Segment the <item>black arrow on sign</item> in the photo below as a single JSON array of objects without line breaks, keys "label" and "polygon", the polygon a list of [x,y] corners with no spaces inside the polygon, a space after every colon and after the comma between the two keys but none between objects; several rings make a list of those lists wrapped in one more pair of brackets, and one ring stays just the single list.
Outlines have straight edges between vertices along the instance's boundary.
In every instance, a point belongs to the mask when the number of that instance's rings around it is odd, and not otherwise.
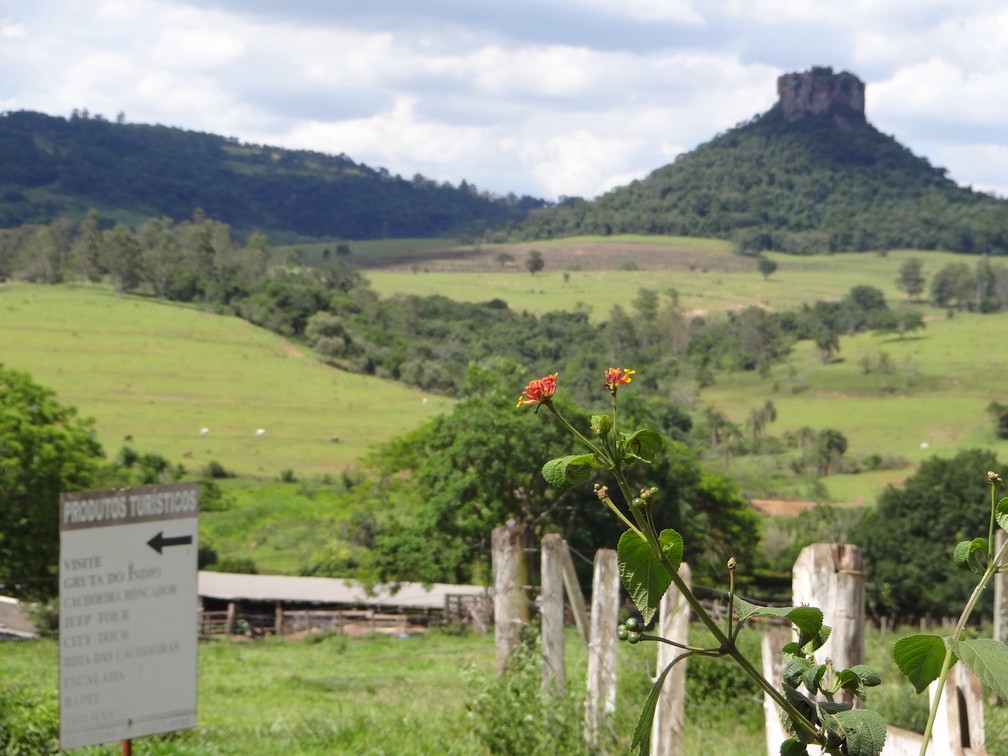
[{"label": "black arrow on sign", "polygon": [[147,545],[160,554],[162,553],[162,548],[166,546],[171,546],[192,544],[194,538],[190,535],[173,537],[163,537],[163,530],[147,542]]}]

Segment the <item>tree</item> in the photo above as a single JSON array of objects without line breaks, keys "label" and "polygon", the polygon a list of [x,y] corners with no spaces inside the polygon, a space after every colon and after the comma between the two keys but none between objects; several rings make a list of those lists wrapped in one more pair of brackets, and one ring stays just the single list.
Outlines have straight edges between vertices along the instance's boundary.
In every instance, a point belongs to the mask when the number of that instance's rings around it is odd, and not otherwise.
[{"label": "tree", "polygon": [[757,270],[761,273],[765,280],[778,269],[778,263],[766,257],[760,256],[757,261]]},{"label": "tree", "polygon": [[936,272],[931,280],[931,300],[938,307],[949,307],[954,301],[960,309],[969,302],[974,290],[974,276],[965,263],[948,263]]},{"label": "tree", "polygon": [[33,600],[49,598],[57,594],[59,531],[58,505],[60,492],[86,489],[95,483],[103,453],[95,439],[92,421],[79,419],[74,408],[60,405],[52,391],[35,383],[29,374],[0,366],[0,502],[0,590],[15,597]]},{"label": "tree", "polygon": [[[868,571],[869,599],[876,613],[889,615],[900,621],[911,621],[922,616],[947,617],[958,615],[975,585],[976,575],[952,568],[954,542],[987,535],[990,512],[990,493],[986,471],[1000,469],[996,457],[988,450],[970,449],[949,458],[934,457],[924,462],[899,488],[889,485],[879,497],[876,507],[867,514],[853,539],[863,550]],[[980,597],[974,616],[988,614],[991,610],[991,591]]]},{"label": "tree", "polygon": [[99,215],[96,210],[90,209],[79,227],[77,237],[73,245],[71,253],[72,266],[81,278],[91,281],[99,281],[104,269],[102,255],[103,241]]},{"label": "tree", "polygon": [[122,224],[118,222],[115,227],[104,233],[104,243],[105,265],[112,279],[117,296],[127,291],[133,290],[141,280],[142,251],[138,240],[132,231]]},{"label": "tree", "polygon": [[837,333],[827,326],[819,324],[812,337],[816,347],[819,352],[822,364],[828,364],[832,361],[833,355],[840,351],[839,338]]},{"label": "tree", "polygon": [[533,249],[528,254],[526,262],[526,266],[532,275],[544,269],[544,261],[540,252]]},{"label": "tree", "polygon": [[998,438],[1003,439],[1008,439],[1008,405],[1002,404],[993,400],[987,407],[987,411],[995,425],[995,431]]},{"label": "tree", "polygon": [[847,439],[843,434],[834,429],[823,429],[817,436],[815,444],[815,455],[817,475],[828,475],[834,470],[834,465],[845,452],[847,448]]},{"label": "tree", "polygon": [[896,332],[900,338],[904,337],[906,332],[925,328],[923,314],[917,311],[907,310],[888,310],[877,315],[874,321],[874,328],[881,332]]},{"label": "tree", "polygon": [[908,258],[901,266],[896,281],[896,288],[906,293],[908,299],[912,299],[924,291],[925,280],[922,272],[923,262],[920,258]]},{"label": "tree", "polygon": [[[548,486],[541,473],[542,462],[571,452],[571,436],[548,412],[514,411],[515,396],[528,379],[527,370],[497,358],[467,370],[462,400],[448,413],[383,446],[371,460],[378,479],[358,489],[387,511],[393,505],[399,510],[376,535],[373,566],[377,579],[463,582],[487,579],[491,528],[510,520],[530,525],[538,538],[547,532],[559,532],[582,554],[615,544],[622,532],[617,519],[590,493],[591,480],[564,491]],[[704,471],[689,446],[671,440],[654,465],[635,466],[627,472],[636,487],[658,486],[661,504],[654,512],[662,527],[675,527],[688,543],[687,557],[703,575],[720,574],[730,553],[751,553],[759,539],[755,516],[732,482]],[[647,402],[634,402],[633,409],[645,417],[632,417],[629,404],[620,414],[621,427],[661,427],[664,423]],[[569,421],[587,432],[590,416],[558,396],[553,398]],[[590,566],[582,576],[590,580]]]}]

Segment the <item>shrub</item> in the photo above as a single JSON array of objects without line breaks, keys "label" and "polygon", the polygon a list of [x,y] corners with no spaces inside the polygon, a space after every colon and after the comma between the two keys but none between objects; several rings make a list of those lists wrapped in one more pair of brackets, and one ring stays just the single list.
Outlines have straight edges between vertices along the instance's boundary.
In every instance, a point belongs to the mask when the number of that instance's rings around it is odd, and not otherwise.
[{"label": "shrub", "polygon": [[36,756],[59,753],[59,713],[58,700],[54,690],[49,696],[28,692],[14,684],[0,689],[0,752],[8,756]]},{"label": "shrub", "polygon": [[580,698],[570,693],[544,697],[541,688],[541,654],[534,639],[513,652],[508,671],[503,676],[478,683],[474,699],[468,706],[473,734],[483,743],[488,754],[556,753],[565,754],[590,754],[583,737],[582,711]]}]

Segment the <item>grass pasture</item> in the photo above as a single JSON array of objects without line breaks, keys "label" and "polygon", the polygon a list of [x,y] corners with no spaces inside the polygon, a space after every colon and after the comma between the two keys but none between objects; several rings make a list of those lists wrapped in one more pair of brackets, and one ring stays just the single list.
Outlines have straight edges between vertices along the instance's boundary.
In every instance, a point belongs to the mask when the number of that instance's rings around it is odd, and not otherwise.
[{"label": "grass pasture", "polygon": [[[374,635],[359,638],[322,634],[299,640],[216,640],[199,645],[198,726],[193,730],[135,739],[133,753],[163,756],[234,756],[255,753],[282,753],[298,756],[322,754],[478,754],[490,752],[474,735],[469,707],[493,677],[494,635],[450,635],[436,631],[408,638]],[[687,694],[684,727],[684,753],[748,756],[764,749],[761,700],[755,695],[725,701],[726,684],[738,675],[726,661],[704,660],[708,671],[696,676]],[[0,715],[6,702],[18,702],[36,730],[56,734],[59,649],[54,641],[0,642],[0,665],[6,673],[0,684]],[[884,684],[870,691],[868,702],[893,725],[920,730],[926,717],[925,696],[917,696],[893,664],[889,651],[894,641],[912,631],[904,629],[882,636],[870,627],[866,630],[866,662],[879,669]],[[613,729],[617,740],[602,753],[626,753],[635,722],[647,694],[654,663],[654,646],[618,644],[618,691]],[[1008,707],[986,706],[986,745],[991,756],[1008,756]],[[566,642],[567,690],[583,697],[587,654],[571,627]],[[759,631],[747,631],[740,636],[749,658],[758,664]],[[110,756],[121,751],[118,743],[75,750],[82,756]],[[691,642],[703,645],[705,633],[697,626],[691,627]],[[698,701],[693,695],[706,688],[710,699]],[[725,678],[711,677],[711,670],[726,670]],[[39,746],[33,753],[55,752]]]},{"label": "grass pasture", "polygon": [[450,407],[450,401],[396,383],[335,370],[316,359],[307,347],[296,345],[234,317],[213,315],[190,307],[131,297],[118,298],[105,288],[0,284],[0,359],[9,367],[30,372],[38,382],[55,390],[60,400],[95,418],[98,437],[109,456],[116,453],[130,434],[138,451],[156,451],[195,470],[216,459],[229,470],[252,477],[275,477],[288,468],[299,474],[336,473],[353,465],[369,445],[402,433]]},{"label": "grass pasture", "polygon": [[[417,272],[405,265],[366,271],[373,288],[383,296],[440,294],[456,300],[478,302],[497,298],[507,302],[512,309],[540,314],[548,311],[585,309],[595,320],[603,320],[616,303],[628,307],[641,287],[663,292],[674,288],[684,309],[695,314],[717,313],[756,305],[775,310],[793,309],[808,301],[841,299],[853,286],[865,284],[881,289],[892,304],[906,299],[894,284],[900,266],[910,256],[924,259],[924,275],[929,275],[948,262],[964,260],[961,255],[937,252],[895,251],[883,256],[870,252],[804,257],[767,253],[780,267],[766,280],[758,272],[754,260],[733,255],[728,241],[674,237],[614,237],[604,240],[593,237],[579,237],[556,241],[483,247],[479,256],[466,260],[420,256]],[[532,248],[540,250],[546,269],[533,276],[525,269],[524,260]],[[513,255],[514,262],[503,268],[495,259],[502,251]]]},{"label": "grass pasture", "polygon": [[[1004,379],[1008,369],[1008,354],[991,337],[1008,329],[1008,313],[985,315],[962,313],[928,322],[926,328],[900,339],[894,335],[866,334],[841,339],[838,360],[824,366],[810,343],[799,343],[784,365],[775,366],[766,378],[754,373],[737,373],[722,377],[700,393],[701,400],[714,406],[739,424],[768,398],[774,402],[778,418],[768,431],[778,436],[806,425],[817,429],[836,428],[848,438],[847,456],[891,455],[915,464],[934,455],[951,456],[964,448],[979,447],[992,450],[1002,459],[1008,459],[1008,441],[997,439],[986,408],[992,400],[1005,401]],[[886,484],[901,481],[912,469],[853,475],[835,475],[822,479],[836,501],[872,505],[875,492]],[[878,368],[880,354],[886,354],[890,367],[886,373]]]}]

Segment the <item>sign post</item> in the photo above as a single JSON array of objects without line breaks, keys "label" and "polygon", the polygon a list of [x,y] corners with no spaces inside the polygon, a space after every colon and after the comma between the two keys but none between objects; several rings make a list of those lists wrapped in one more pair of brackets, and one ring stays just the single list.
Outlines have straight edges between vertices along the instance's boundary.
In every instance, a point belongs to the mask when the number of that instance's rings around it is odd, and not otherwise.
[{"label": "sign post", "polygon": [[60,498],[60,747],[65,749],[121,740],[125,753],[129,741],[135,737],[196,726],[197,646],[198,484],[191,483],[64,494]]}]

